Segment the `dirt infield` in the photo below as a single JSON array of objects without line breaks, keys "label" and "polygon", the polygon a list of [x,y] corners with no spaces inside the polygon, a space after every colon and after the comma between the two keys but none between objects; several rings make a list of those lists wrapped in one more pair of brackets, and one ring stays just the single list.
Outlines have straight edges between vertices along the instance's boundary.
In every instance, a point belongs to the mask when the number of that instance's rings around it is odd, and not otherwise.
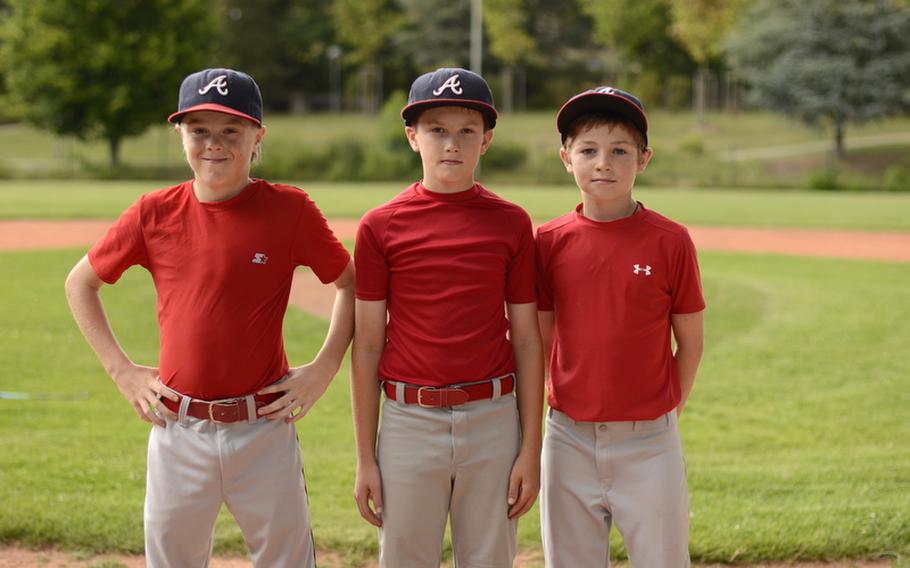
[{"label": "dirt infield", "polygon": [[[76,553],[53,550],[45,551],[33,551],[20,548],[0,548],[0,568],[31,568],[44,566],[58,568],[92,568],[97,566],[133,568],[145,568],[144,556],[104,555],[93,556]],[[893,565],[886,561],[865,562],[850,562],[822,563],[781,563],[752,565],[748,568],[887,568]],[[211,560],[210,568],[252,568],[252,564],[247,558],[216,557]],[[514,564],[515,568],[542,568],[543,564],[538,551],[519,555]],[[318,564],[325,568],[338,568],[344,565],[336,555],[329,553],[318,553]],[[695,565],[701,568],[724,568],[729,565]],[[379,565],[373,561],[359,568],[375,568]],[[628,568],[627,563],[614,563],[615,568]],[[442,564],[447,568],[450,564]]]},{"label": "dirt infield", "polygon": [[[799,229],[781,229],[691,226],[689,230],[698,249],[708,251],[713,250],[811,256],[864,260],[876,260],[898,262],[910,262],[910,232],[875,232]],[[88,246],[103,235],[111,220],[22,220],[0,221],[0,250],[28,250]],[[354,239],[358,220],[354,219],[332,219],[329,223],[340,239]]]}]

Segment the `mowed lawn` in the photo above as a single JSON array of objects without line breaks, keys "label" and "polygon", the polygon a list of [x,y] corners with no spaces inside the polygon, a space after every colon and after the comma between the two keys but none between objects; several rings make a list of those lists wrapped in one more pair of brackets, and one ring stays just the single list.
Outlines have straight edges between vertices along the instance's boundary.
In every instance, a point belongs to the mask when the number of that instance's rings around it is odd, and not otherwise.
[{"label": "mowed lawn", "polygon": [[[707,562],[910,556],[910,363],[905,352],[910,339],[910,265],[702,252],[700,256],[709,308],[706,314],[707,347],[696,389],[682,421],[692,499],[691,549],[694,560]],[[71,321],[61,287],[66,274],[83,250],[0,254],[2,321],[0,328],[0,390],[87,396],[84,400],[0,401],[0,542],[103,551],[141,552],[145,449],[149,426],[137,419],[106,376]],[[299,426],[318,546],[342,552],[352,563],[376,552],[375,531],[359,519],[351,497],[355,466],[346,367],[323,399]],[[154,294],[147,273],[134,267],[117,286],[104,288],[103,296],[119,338],[137,362],[154,364],[158,350]],[[292,308],[284,323],[290,361],[301,363],[316,353],[325,329],[325,323]],[[218,523],[216,551],[233,553],[245,550],[237,527],[227,514]],[[537,507],[520,524],[520,545],[527,549],[539,546]]]}]

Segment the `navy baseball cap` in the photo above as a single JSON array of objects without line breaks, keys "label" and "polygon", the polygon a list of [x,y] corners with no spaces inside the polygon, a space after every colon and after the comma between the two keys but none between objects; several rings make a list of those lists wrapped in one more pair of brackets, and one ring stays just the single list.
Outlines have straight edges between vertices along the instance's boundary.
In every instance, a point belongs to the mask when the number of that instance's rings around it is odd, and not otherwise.
[{"label": "navy baseball cap", "polygon": [[214,111],[241,117],[262,125],[262,97],[258,86],[250,76],[242,72],[223,68],[203,70],[189,75],[184,79],[179,90],[178,111],[168,117],[168,122],[179,123],[185,114],[196,111]]},{"label": "navy baseball cap", "polygon": [[435,71],[421,75],[413,83],[409,92],[408,103],[401,111],[401,116],[407,125],[411,125],[420,113],[429,108],[440,106],[462,106],[480,111],[488,121],[490,129],[494,127],[498,116],[494,106],[492,93],[487,83],[480,75],[461,68],[440,68]]},{"label": "navy baseball cap", "polygon": [[563,105],[557,115],[557,127],[562,137],[562,142],[565,143],[569,128],[573,121],[586,114],[601,112],[612,112],[629,120],[643,134],[645,147],[648,143],[648,123],[643,105],[639,99],[630,93],[608,86],[601,86],[593,89],[587,90],[572,97]]}]

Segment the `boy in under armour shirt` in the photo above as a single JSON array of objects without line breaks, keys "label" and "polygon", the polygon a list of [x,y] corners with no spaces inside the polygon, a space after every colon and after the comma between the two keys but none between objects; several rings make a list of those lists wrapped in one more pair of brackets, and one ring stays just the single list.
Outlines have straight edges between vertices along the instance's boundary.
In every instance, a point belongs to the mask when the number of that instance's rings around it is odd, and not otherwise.
[{"label": "boy in under armour shirt", "polygon": [[[695,249],[686,229],[632,199],[635,176],[644,170],[652,156],[647,137],[647,119],[640,100],[626,92],[602,86],[571,97],[558,113],[557,124],[563,144],[559,155],[581,191],[582,203],[573,211],[539,227],[537,232],[540,326],[549,364],[548,391],[549,410],[542,460],[541,518],[545,557],[548,566],[609,566],[609,531],[614,521],[623,536],[632,566],[654,568],[688,567],[688,492],[677,420],[691,391],[702,353],[702,313],[704,306]],[[671,350],[670,332],[678,344],[675,353]]]},{"label": "boy in under armour shirt", "polygon": [[[315,557],[299,444],[294,425],[323,394],[338,369],[352,335],[354,279],[352,261],[306,193],[294,187],[249,178],[264,133],[260,89],[249,75],[229,69],[209,69],[186,76],[180,88],[178,110],[169,117],[180,136],[194,179],[141,196],[71,271],[66,283],[68,301],[80,329],[121,392],[142,420],[154,424],[149,440],[144,549],[149,567],[206,567],[211,553],[215,519],[223,501],[236,518],[257,567],[315,567]],[[159,368],[135,364],[119,345],[106,318],[98,293],[103,284],[114,284],[128,267],[139,264],[151,273],[157,292],[161,347]],[[329,331],[322,349],[311,363],[290,369],[283,347],[282,328],[294,270],[297,265],[308,265],[323,283],[335,283],[337,294]]]},{"label": "boy in under armour shirt", "polygon": [[[422,159],[424,177],[389,202],[367,213],[359,224],[355,253],[357,269],[355,338],[352,353],[352,394],[358,459],[355,498],[362,517],[380,528],[380,565],[387,568],[439,567],[445,526],[450,515],[455,562],[460,566],[512,567],[517,519],[531,507],[538,491],[542,393],[542,360],[536,316],[535,267],[531,224],[526,212],[475,183],[473,172],[480,156],[488,149],[497,117],[488,85],[481,77],[464,69],[444,68],[415,79],[403,114],[409,143]],[[380,391],[385,393],[377,445]]]}]

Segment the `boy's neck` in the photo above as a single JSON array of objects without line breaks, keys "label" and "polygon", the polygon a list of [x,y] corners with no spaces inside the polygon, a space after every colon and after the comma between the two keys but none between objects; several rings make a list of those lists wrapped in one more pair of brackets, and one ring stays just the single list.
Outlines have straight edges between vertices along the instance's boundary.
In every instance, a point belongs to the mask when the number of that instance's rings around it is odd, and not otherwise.
[{"label": "boy's neck", "polygon": [[465,180],[454,182],[430,179],[425,176],[421,182],[424,188],[434,193],[446,194],[463,192],[471,189],[476,185],[476,181],[472,178],[469,180]]},{"label": "boy's neck", "polygon": [[204,203],[225,201],[237,196],[252,182],[252,178],[248,178],[239,185],[235,184],[223,187],[206,185],[197,178],[193,182],[193,191],[195,196],[198,201]]},{"label": "boy's neck", "polygon": [[582,212],[583,216],[594,221],[605,222],[614,221],[632,216],[638,210],[638,204],[629,194],[623,198],[614,200],[605,200],[601,201],[592,199],[587,196],[583,196],[583,201]]}]

